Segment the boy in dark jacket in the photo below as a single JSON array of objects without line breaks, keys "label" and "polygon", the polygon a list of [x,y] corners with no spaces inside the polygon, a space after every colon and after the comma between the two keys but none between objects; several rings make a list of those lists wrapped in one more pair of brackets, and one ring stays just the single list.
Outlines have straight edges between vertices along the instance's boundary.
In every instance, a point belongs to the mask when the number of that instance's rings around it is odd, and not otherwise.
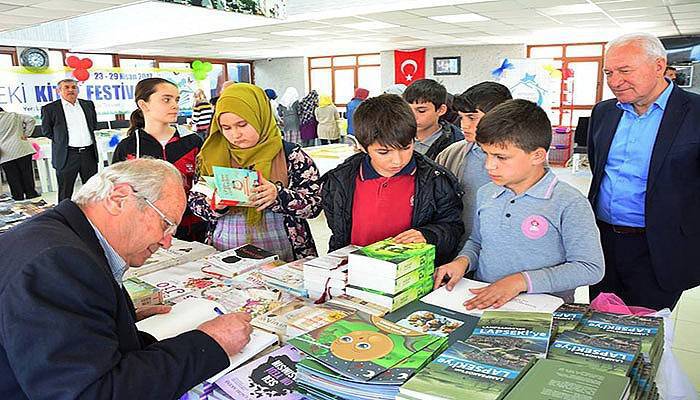
[{"label": "boy in dark jacket", "polygon": [[463,140],[463,135],[460,128],[446,121],[439,120],[447,111],[447,103],[448,94],[446,88],[435,80],[429,79],[421,79],[411,84],[403,94],[403,98],[410,106],[415,118],[417,126],[415,147],[416,151],[434,160],[439,153],[451,144]]},{"label": "boy in dark jacket", "polygon": [[457,250],[463,230],[461,219],[462,206],[456,178],[448,171],[414,150],[416,123],[409,106],[396,95],[385,94],[365,101],[359,106],[354,116],[355,136],[363,148],[363,153],[356,154],[322,177],[322,206],[332,233],[329,244],[330,252],[350,244],[364,246],[392,236],[398,243],[415,243],[426,242],[436,245],[436,265],[451,259]]}]

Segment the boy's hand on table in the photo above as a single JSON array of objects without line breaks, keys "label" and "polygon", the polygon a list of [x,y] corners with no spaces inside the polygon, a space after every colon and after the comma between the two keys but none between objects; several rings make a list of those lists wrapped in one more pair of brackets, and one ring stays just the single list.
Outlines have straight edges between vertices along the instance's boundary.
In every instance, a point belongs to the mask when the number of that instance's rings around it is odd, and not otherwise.
[{"label": "boy's hand on table", "polygon": [[426,239],[420,231],[414,229],[410,229],[395,236],[392,240],[396,243],[426,243]]},{"label": "boy's hand on table", "polygon": [[434,276],[434,290],[445,284],[443,282],[446,278],[450,279],[445,283],[448,291],[451,291],[457,283],[461,280],[468,268],[469,262],[468,258],[464,257],[457,257],[455,260],[447,264],[441,266],[436,269]]},{"label": "boy's hand on table", "polygon": [[464,303],[467,310],[471,310],[475,308],[482,309],[490,307],[498,308],[500,307],[521,293],[527,291],[527,283],[525,277],[520,273],[516,273],[503,278],[483,288],[469,289],[476,296]]}]

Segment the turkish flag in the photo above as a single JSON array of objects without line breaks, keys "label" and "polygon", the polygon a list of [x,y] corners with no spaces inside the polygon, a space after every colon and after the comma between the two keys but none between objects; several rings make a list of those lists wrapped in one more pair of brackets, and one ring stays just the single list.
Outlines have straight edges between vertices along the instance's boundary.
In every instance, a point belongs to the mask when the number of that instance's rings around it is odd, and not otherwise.
[{"label": "turkish flag", "polygon": [[413,81],[425,78],[425,69],[426,49],[424,48],[413,51],[405,51],[395,50],[394,54],[395,68],[395,83],[401,83],[409,86]]}]

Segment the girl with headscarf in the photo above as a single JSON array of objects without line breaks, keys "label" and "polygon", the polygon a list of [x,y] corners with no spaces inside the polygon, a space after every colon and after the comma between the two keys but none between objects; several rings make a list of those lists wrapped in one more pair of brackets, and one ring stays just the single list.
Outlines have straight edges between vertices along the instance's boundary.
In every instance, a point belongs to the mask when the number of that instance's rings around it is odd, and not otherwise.
[{"label": "girl with headscarf", "polygon": [[369,95],[369,90],[362,88],[357,88],[354,95],[353,99],[348,103],[346,107],[347,129],[347,133],[351,135],[354,134],[353,127],[353,123],[352,118],[355,111],[361,102],[367,99]]},{"label": "girl with headscarf", "polygon": [[213,176],[213,166],[253,169],[261,174],[260,184],[254,188],[251,198],[252,207],[233,207],[211,206],[211,200],[201,193],[191,191],[188,203],[195,213],[210,223],[208,242],[221,251],[249,243],[278,254],[285,262],[318,254],[306,219],[316,217],[320,212],[320,197],[319,172],[313,161],[299,146],[283,140],[270,109],[266,96],[261,88],[247,83],[237,83],[226,89],[219,98],[209,136],[205,142],[198,158],[196,180],[201,176]]},{"label": "girl with headscarf", "polygon": [[331,96],[325,95],[321,95],[319,99],[319,105],[314,112],[318,123],[318,127],[317,131],[321,144],[325,144],[336,143],[340,137],[340,132],[339,127],[340,117],[336,107],[333,103]]},{"label": "girl with headscarf", "polygon": [[299,113],[299,95],[297,89],[293,87],[288,87],[280,99],[278,104],[277,113],[280,117],[282,121],[282,127],[284,134],[284,139],[289,142],[294,143],[301,143]]},{"label": "girl with headscarf", "polygon": [[311,90],[299,103],[299,109],[300,131],[303,146],[305,147],[313,145],[317,135],[317,128],[318,122],[314,114],[315,110],[318,106],[319,100],[319,96],[316,90]]}]

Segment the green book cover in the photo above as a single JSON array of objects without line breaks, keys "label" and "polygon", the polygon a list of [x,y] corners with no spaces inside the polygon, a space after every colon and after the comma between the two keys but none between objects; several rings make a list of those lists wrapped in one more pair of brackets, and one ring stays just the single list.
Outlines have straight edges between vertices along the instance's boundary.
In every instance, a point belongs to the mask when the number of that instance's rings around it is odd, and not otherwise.
[{"label": "green book cover", "polygon": [[639,342],[622,340],[611,336],[590,334],[576,331],[568,331],[557,336],[549,350],[548,358],[583,365],[600,371],[622,376],[631,376],[632,368],[640,350]]},{"label": "green book cover", "polygon": [[250,197],[252,190],[259,182],[259,172],[245,169],[214,166],[213,169],[216,188],[216,195],[222,204],[238,206],[247,206],[250,201]]},{"label": "green book cover", "polygon": [[351,275],[357,275],[361,278],[366,277],[367,272],[371,276],[377,277],[377,276],[393,278],[397,278],[409,272],[428,264],[434,265],[435,253],[435,245],[424,243],[406,243],[402,244],[394,243],[390,238],[372,244],[352,252],[349,256],[349,267],[348,272],[350,280]]},{"label": "green book cover", "polygon": [[563,399],[592,400],[623,400],[629,388],[629,378],[603,372],[580,365],[576,365],[558,360],[540,359],[534,365],[503,399],[508,400],[540,400]]},{"label": "green book cover", "polygon": [[400,393],[414,398],[436,398],[450,400],[497,400],[517,378],[521,371],[527,367],[529,361],[517,360],[507,365],[500,355],[494,354],[490,348],[467,342],[457,341],[435,359],[400,388]]},{"label": "green book cover", "polygon": [[399,309],[412,301],[421,297],[432,291],[433,287],[433,280],[431,276],[410,286],[401,292],[396,294],[391,294],[365,288],[349,285],[345,288],[348,295],[358,297],[374,303],[393,311]]},{"label": "green book cover", "polygon": [[530,358],[535,357],[544,357],[547,352],[552,321],[552,313],[493,311],[489,310],[483,313],[469,340],[497,344],[505,351],[509,353],[509,349],[513,349],[511,356]]},{"label": "green book cover", "polygon": [[331,324],[292,339],[288,342],[331,369],[347,377],[361,381],[368,381],[441,338],[411,330],[380,318],[361,313],[355,313]]},{"label": "green book cover", "polygon": [[652,363],[657,363],[660,357],[660,353],[663,349],[663,318],[613,314],[600,312],[593,312],[589,317],[583,320],[578,330],[589,333],[605,333],[619,337],[628,338],[636,338],[641,341],[641,351],[646,361]]},{"label": "green book cover", "polygon": [[395,311],[385,315],[384,318],[411,329],[440,336],[447,337],[450,344],[458,340],[464,340],[471,334],[480,317],[461,313],[441,307],[425,303],[419,300],[415,300],[405,306]]},{"label": "green book cover", "polygon": [[[396,385],[400,385],[422,368],[446,348],[447,339],[441,339],[435,341],[427,346],[408,357],[392,367],[381,373],[369,381],[368,384]],[[334,380],[352,382],[357,380],[346,377],[334,371],[318,361],[310,357],[308,357],[300,361],[297,367],[303,374],[307,373],[325,377]]]},{"label": "green book cover", "polygon": [[558,334],[575,329],[583,319],[587,315],[590,313],[590,306],[587,304],[572,303],[570,304],[564,304],[557,309],[553,314],[552,339]]}]

